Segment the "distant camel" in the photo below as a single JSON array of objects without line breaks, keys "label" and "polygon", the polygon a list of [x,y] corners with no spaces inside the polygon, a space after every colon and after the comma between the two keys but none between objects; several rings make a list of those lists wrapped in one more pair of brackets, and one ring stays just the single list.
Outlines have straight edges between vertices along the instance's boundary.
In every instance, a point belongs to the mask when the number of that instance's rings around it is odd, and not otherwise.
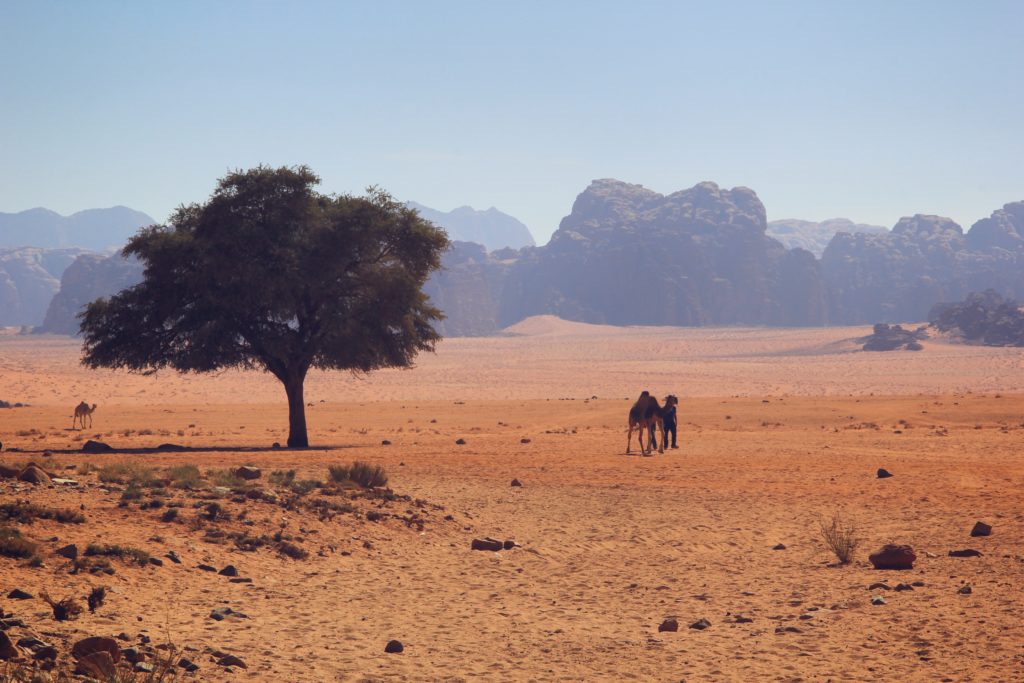
[{"label": "distant camel", "polygon": [[[663,448],[657,438],[656,427],[661,424],[662,436],[664,436],[664,426],[662,422],[664,410],[656,397],[650,395],[648,391],[643,391],[630,410],[629,415],[629,431],[627,439],[627,454],[630,453],[632,435],[634,428],[638,430],[638,439],[642,455],[650,454],[654,446],[659,446],[659,453],[664,453]],[[643,437],[645,429],[648,433],[648,447],[644,447]]]},{"label": "distant camel", "polygon": [[89,427],[92,428],[92,414],[98,406],[94,403],[91,407],[83,400],[74,410],[72,429],[75,429],[76,422],[80,422],[81,428],[85,430],[85,418],[88,417],[89,421]]}]

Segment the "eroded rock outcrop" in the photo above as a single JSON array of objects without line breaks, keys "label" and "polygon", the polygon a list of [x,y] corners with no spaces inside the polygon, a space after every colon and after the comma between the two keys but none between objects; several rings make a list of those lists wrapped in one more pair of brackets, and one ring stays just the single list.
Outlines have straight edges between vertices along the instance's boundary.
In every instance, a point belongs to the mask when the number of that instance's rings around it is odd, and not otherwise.
[{"label": "eroded rock outcrop", "polygon": [[65,271],[61,280],[60,290],[51,300],[39,332],[73,335],[78,333],[79,323],[77,316],[87,304],[99,298],[108,297],[141,281],[143,270],[142,265],[135,259],[125,259],[120,253],[109,256],[86,254],[79,256]]}]

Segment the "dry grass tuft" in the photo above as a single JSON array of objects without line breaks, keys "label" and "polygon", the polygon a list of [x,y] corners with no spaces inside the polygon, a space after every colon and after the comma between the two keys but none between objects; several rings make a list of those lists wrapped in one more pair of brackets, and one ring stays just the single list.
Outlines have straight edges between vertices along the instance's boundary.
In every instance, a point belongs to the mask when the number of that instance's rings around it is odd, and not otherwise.
[{"label": "dry grass tuft", "polygon": [[848,564],[852,559],[853,555],[861,540],[855,527],[843,519],[839,511],[835,511],[830,520],[819,519],[819,526],[822,538],[827,546],[836,557],[841,564]]},{"label": "dry grass tuft", "polygon": [[35,554],[38,547],[35,543],[23,537],[18,529],[11,527],[0,527],[0,555],[17,559],[26,559],[31,557]]}]

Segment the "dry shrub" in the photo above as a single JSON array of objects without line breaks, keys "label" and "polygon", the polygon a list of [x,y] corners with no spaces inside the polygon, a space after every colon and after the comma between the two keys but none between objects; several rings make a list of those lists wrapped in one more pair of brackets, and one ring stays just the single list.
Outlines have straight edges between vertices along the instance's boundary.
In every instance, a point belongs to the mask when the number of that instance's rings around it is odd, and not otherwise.
[{"label": "dry shrub", "polygon": [[64,523],[74,523],[79,524],[85,521],[84,515],[77,511],[69,509],[62,509],[48,508],[33,504],[27,501],[16,501],[12,503],[0,503],[0,521],[14,521],[24,523],[30,523],[36,519],[46,519]]},{"label": "dry shrub", "polygon": [[201,488],[202,480],[202,476],[198,467],[191,464],[186,464],[168,468],[165,471],[167,478],[171,480],[173,486],[177,488],[188,489],[196,489]]},{"label": "dry shrub", "polygon": [[42,592],[39,597],[48,604],[52,609],[55,620],[60,621],[68,620],[76,616],[82,612],[82,608],[75,598],[70,596],[66,597],[59,601],[54,601],[46,592]]},{"label": "dry shrub", "polygon": [[280,553],[297,560],[303,560],[308,558],[309,554],[308,552],[292,542],[286,541],[280,541],[276,546],[276,548]]},{"label": "dry shrub", "polygon": [[860,542],[856,527],[843,519],[839,511],[835,511],[830,520],[819,519],[819,526],[822,538],[827,546],[836,557],[841,564],[848,564],[852,559],[854,553]]},{"label": "dry shrub", "polygon": [[329,467],[330,479],[336,483],[353,482],[364,488],[376,488],[386,486],[389,478],[382,466],[356,461],[351,466],[333,465]]},{"label": "dry shrub", "polygon": [[159,481],[153,468],[133,463],[110,463],[99,468],[98,477],[101,482],[133,485],[139,487],[150,487],[159,486],[161,482]]},{"label": "dry shrub", "polygon": [[38,545],[23,537],[18,529],[11,527],[0,527],[0,555],[17,559],[26,559],[31,557],[35,554]]},{"label": "dry shrub", "polygon": [[130,561],[142,566],[149,564],[150,557],[149,553],[129,546],[113,545],[89,544],[84,553],[85,556],[94,557],[116,557],[126,561]]}]

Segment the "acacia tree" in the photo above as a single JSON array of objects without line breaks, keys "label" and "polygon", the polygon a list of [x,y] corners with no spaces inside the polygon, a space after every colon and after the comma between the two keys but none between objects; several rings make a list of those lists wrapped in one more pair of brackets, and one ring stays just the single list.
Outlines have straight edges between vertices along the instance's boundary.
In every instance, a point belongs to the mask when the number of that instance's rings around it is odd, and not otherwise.
[{"label": "acacia tree", "polygon": [[89,367],[122,368],[147,374],[169,367],[177,371],[203,373],[229,368],[264,369],[283,383],[289,405],[289,447],[308,447],[303,387],[309,368],[344,369],[363,374],[384,367],[409,367],[418,352],[432,350],[440,337],[432,324],[444,317],[421,290],[449,243],[445,233],[377,188],[370,188],[364,197],[323,195],[313,189],[321,180],[306,166],[274,168],[261,167],[224,176],[207,203],[181,206],[166,224],[141,229],[123,249],[124,256],[137,256],[145,266],[144,281],[109,298],[91,302],[80,316],[84,345],[83,364]]}]

